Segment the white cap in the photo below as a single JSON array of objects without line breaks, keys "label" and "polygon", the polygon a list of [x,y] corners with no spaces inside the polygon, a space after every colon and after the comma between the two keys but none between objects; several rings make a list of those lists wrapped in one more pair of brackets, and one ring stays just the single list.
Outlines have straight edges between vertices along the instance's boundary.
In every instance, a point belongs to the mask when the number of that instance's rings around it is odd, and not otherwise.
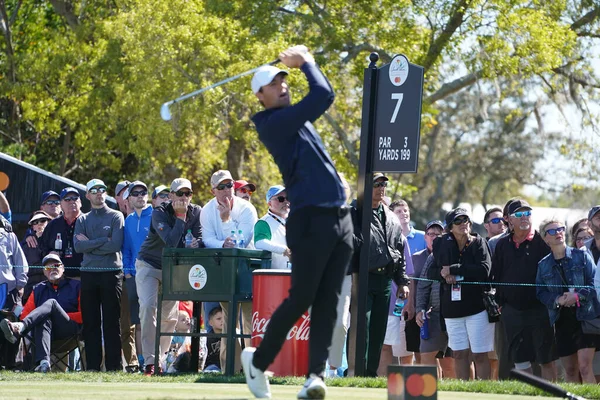
[{"label": "white cap", "polygon": [[254,75],[251,81],[251,87],[254,94],[258,93],[262,87],[272,82],[275,77],[276,76],[281,73],[288,75],[288,72],[286,71],[270,65],[264,66],[258,69]]},{"label": "white cap", "polygon": [[88,191],[94,187],[101,187],[105,189],[107,188],[107,187],[102,180],[98,179],[93,179],[89,181],[88,181],[86,185],[86,187],[87,191]]},{"label": "white cap", "polygon": [[185,188],[192,190],[192,186],[191,183],[188,179],[184,178],[177,178],[172,181],[170,188],[172,192],[180,191],[178,190]]}]

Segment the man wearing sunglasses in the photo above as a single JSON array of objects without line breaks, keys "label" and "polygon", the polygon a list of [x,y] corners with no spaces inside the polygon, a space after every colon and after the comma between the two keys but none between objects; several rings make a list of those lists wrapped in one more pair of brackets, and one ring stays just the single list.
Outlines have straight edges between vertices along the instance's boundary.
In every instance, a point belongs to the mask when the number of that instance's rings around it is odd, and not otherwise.
[{"label": "man wearing sunglasses", "polygon": [[498,207],[492,207],[485,212],[484,219],[484,227],[487,233],[486,240],[489,241],[493,237],[501,234],[505,232],[506,228],[502,213],[502,210]]},{"label": "man wearing sunglasses", "polygon": [[305,46],[294,46],[280,53],[279,58],[287,68],[298,69],[307,77],[309,93],[297,103],[292,105],[289,87],[286,81],[287,72],[271,66],[260,68],[251,79],[251,89],[265,109],[252,116],[260,139],[272,155],[281,172],[292,208],[287,223],[287,243],[294,255],[290,295],[274,313],[259,349],[246,348],[242,356],[246,381],[252,393],[258,397],[270,396],[269,382],[264,373],[279,351],[289,330],[306,310],[312,305],[311,324],[309,377],[298,395],[299,398],[323,398],[327,390],[322,379],[335,324],[338,299],[353,249],[352,235],[353,229],[349,210],[345,206],[345,191],[334,164],[312,123],[324,114],[334,101],[335,96],[330,84]]},{"label": "man wearing sunglasses", "polygon": [[43,273],[46,280],[37,284],[19,316],[22,322],[10,322],[5,319],[0,324],[5,337],[10,343],[16,343],[19,337],[28,332],[33,333],[33,340],[35,344],[34,360],[36,365],[35,371],[45,373],[50,372],[50,355],[51,341],[69,338],[80,331],[82,322],[82,316],[80,304],[80,281],[64,277],[64,266],[59,256],[55,254],[49,254],[40,262],[44,266]]},{"label": "man wearing sunglasses", "polygon": [[160,185],[156,187],[155,188],[152,193],[152,208],[156,208],[162,204],[169,201],[169,188],[164,185]]},{"label": "man wearing sunglasses", "polygon": [[256,190],[256,186],[252,183],[250,183],[244,180],[238,180],[234,182],[234,186],[235,196],[242,198],[245,200],[250,201],[252,195]]},{"label": "man wearing sunglasses", "polygon": [[[524,199],[516,199],[508,205],[507,213],[512,232],[498,240],[492,259],[492,274],[494,282],[513,285],[498,285],[496,295],[498,303],[502,308],[502,319],[508,346],[507,352],[516,369],[532,373],[531,362],[540,363],[543,379],[556,380],[556,370],[554,361],[558,358],[555,343],[555,339],[546,308],[537,298],[535,285],[539,261],[550,253],[550,248],[532,225],[532,207]],[[520,284],[529,284],[532,286],[524,286]]]},{"label": "man wearing sunglasses", "polygon": [[[229,170],[218,170],[210,177],[211,193],[215,196],[205,206],[201,215],[201,222],[204,242],[207,248],[232,248],[236,246],[235,240],[239,238],[239,232],[241,231],[245,248],[254,248],[252,242],[254,231],[254,226],[258,219],[255,207],[249,202],[234,195],[234,181]],[[240,306],[243,323],[243,330],[246,334],[252,331],[251,319],[252,315],[252,304],[244,301]],[[220,354],[222,367],[226,365],[227,342],[224,337],[221,342],[221,349]],[[224,323],[223,332],[228,330],[227,322],[228,303],[221,303]],[[246,344],[250,347],[250,339],[245,339]],[[238,365],[235,365],[236,371],[240,371]],[[235,232],[238,237],[233,236],[231,232]]]},{"label": "man wearing sunglasses", "polygon": [[[137,291],[139,299],[139,311],[141,330],[141,343],[145,366],[143,374],[150,375],[155,373],[155,364],[160,365],[160,360],[156,360],[155,349],[155,344],[157,305],[157,296],[159,288],[162,283],[162,253],[164,248],[184,248],[186,231],[190,230],[193,236],[192,248],[204,247],[202,239],[200,217],[204,212],[201,207],[191,202],[193,193],[191,181],[184,178],[176,178],[170,185],[169,201],[162,204],[152,211],[148,236],[142,243],[135,262],[136,273],[135,278]],[[161,332],[173,332],[178,319],[176,301],[163,301],[161,311],[162,315]],[[171,340],[171,336],[161,336],[160,343],[161,354],[168,350]],[[138,197],[145,196],[136,189]]]},{"label": "man wearing sunglasses", "polygon": [[126,371],[132,373],[139,371],[139,363],[136,351],[135,333],[136,325],[140,325],[139,312],[139,305],[135,277],[136,273],[135,262],[139,249],[147,236],[151,222],[152,208],[147,202],[148,198],[148,187],[143,181],[133,181],[124,191],[123,198],[128,204],[128,209],[132,211],[125,219],[124,228],[124,238],[122,251],[123,257],[123,270],[125,279],[121,299],[121,340],[125,361],[127,362]]},{"label": "man wearing sunglasses", "polygon": [[269,206],[268,212],[257,222],[254,228],[254,240],[256,249],[266,250],[272,252],[272,259],[271,268],[276,269],[284,269],[289,268],[288,263],[290,261],[291,251],[287,246],[286,235],[286,221],[289,214],[290,205],[284,185],[276,185],[269,188],[266,195],[266,199]]},{"label": "man wearing sunglasses", "polygon": [[132,211],[129,206],[129,204],[124,195],[131,182],[127,180],[122,181],[118,182],[115,188],[115,199],[120,210],[123,214],[125,218]]},{"label": "man wearing sunglasses", "polygon": [[[83,253],[75,251],[73,241],[76,222],[77,218],[81,215],[81,203],[79,191],[75,188],[71,187],[66,187],[60,193],[60,197],[62,216],[55,218],[48,223],[40,239],[40,244],[42,255],[46,255],[52,252],[60,256],[65,267],[65,274],[67,277],[79,279],[80,275],[80,269],[83,259]],[[60,241],[57,240],[60,234]]]},{"label": "man wearing sunglasses", "polygon": [[83,261],[81,265],[81,306],[84,326],[83,335],[86,345],[87,369],[95,371],[100,371],[103,358],[102,343],[104,343],[104,364],[107,371],[122,371],[121,353],[120,314],[120,300],[122,292],[123,268],[121,249],[123,242],[123,229],[124,221],[123,214],[106,206],[106,186],[101,179],[92,179],[86,185],[86,198],[90,201],[91,211],[80,216],[76,222],[73,242],[75,251],[83,253]]},{"label": "man wearing sunglasses", "polygon": [[59,194],[51,190],[50,190],[43,193],[40,200],[40,209],[45,212],[51,216],[51,218],[55,218],[59,216],[61,212],[61,210]]}]

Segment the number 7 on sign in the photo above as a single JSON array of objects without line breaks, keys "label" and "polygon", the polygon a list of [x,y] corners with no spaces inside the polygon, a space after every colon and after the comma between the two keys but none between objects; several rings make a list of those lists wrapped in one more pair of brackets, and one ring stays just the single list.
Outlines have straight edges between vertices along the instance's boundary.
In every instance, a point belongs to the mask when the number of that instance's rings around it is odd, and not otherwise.
[{"label": "number 7 on sign", "polygon": [[391,99],[393,100],[397,100],[397,103],[394,110],[390,123],[395,123],[397,116],[399,110],[403,100],[403,93],[392,93],[391,95]]}]

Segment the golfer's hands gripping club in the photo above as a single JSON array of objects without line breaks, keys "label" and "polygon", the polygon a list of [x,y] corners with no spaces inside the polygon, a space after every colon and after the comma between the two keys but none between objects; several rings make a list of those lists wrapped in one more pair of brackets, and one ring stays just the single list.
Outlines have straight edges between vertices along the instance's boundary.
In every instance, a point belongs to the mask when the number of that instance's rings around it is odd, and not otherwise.
[{"label": "golfer's hands gripping club", "polygon": [[278,59],[285,65],[289,68],[300,68],[305,62],[313,63],[315,62],[314,57],[309,52],[307,47],[303,45],[298,45],[289,48],[280,53]]}]

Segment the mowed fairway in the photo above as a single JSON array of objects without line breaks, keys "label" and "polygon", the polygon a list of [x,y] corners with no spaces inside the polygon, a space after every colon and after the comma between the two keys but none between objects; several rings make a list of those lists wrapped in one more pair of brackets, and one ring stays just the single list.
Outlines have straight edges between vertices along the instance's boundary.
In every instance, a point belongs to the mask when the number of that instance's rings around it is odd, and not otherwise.
[{"label": "mowed fairway", "polygon": [[[106,382],[102,383],[58,381],[35,381],[4,381],[0,383],[0,399],[14,400],[23,399],[59,399],[63,400],[74,399],[124,399],[128,400],[143,399],[251,399],[252,397],[245,384],[185,383],[126,383]],[[385,389],[378,389],[330,387],[327,398],[331,400],[374,399],[387,399],[387,393]],[[508,395],[499,395],[457,392],[441,392],[437,398],[441,400],[468,400],[472,399],[507,400],[540,400],[549,398]],[[272,385],[273,399],[295,399],[300,386]]]}]

